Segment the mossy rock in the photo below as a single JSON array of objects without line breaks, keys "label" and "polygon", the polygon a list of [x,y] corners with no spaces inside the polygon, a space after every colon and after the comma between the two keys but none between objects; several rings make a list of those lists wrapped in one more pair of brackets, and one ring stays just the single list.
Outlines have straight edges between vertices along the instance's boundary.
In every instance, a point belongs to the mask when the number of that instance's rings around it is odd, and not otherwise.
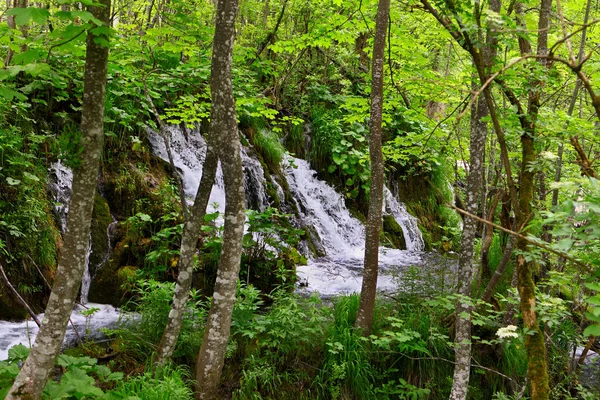
[{"label": "mossy rock", "polygon": [[100,266],[105,257],[109,247],[108,240],[107,231],[112,219],[108,202],[101,195],[97,194],[95,195],[91,226],[91,250],[89,264],[92,268],[96,268]]},{"label": "mossy rock", "polygon": [[407,248],[403,230],[392,215],[383,215],[383,232],[386,239],[392,244],[394,248],[405,250]]},{"label": "mossy rock", "polygon": [[[21,305],[12,295],[5,293],[9,291],[3,287],[0,291],[0,320],[22,320],[26,318],[28,314],[22,305]],[[1,283],[4,285],[4,282]]]},{"label": "mossy rock", "polygon": [[105,195],[112,211],[118,220],[123,220],[139,212],[143,212],[156,219],[170,212],[181,212],[179,197],[170,181],[170,177],[173,176],[170,165],[156,156],[150,156],[148,162],[136,164],[127,160],[105,169],[103,176],[103,186]]},{"label": "mossy rock", "polygon": [[127,260],[127,254],[128,250],[127,240],[121,240],[115,246],[108,262],[97,271],[91,283],[89,295],[89,301],[97,303],[110,304],[116,307],[122,305],[125,301],[126,290],[123,285],[127,283],[128,276],[123,274],[123,270],[128,270],[137,269],[137,267],[127,266],[122,266]]}]

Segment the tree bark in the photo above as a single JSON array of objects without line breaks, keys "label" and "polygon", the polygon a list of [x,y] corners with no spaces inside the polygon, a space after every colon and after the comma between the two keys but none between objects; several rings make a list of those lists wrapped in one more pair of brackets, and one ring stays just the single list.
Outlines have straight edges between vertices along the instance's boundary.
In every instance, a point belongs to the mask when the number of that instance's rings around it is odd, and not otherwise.
[{"label": "tree bark", "polygon": [[366,336],[370,334],[375,303],[378,271],[379,239],[382,223],[382,216],[384,173],[383,158],[381,145],[382,137],[383,87],[384,54],[386,45],[386,35],[388,24],[390,0],[380,0],[377,13],[375,38],[373,50],[371,102],[370,127],[370,143],[369,143],[371,174],[369,207],[366,226],[364,269],[359,307],[355,326],[362,330],[362,334]]},{"label": "tree bark", "polygon": [[172,355],[179,335],[192,282],[193,270],[193,259],[196,248],[201,227],[203,223],[217,169],[218,161],[214,147],[209,140],[206,155],[203,165],[202,177],[195,200],[183,229],[180,250],[180,257],[178,263],[179,272],[171,309],[166,327],[157,350],[157,364],[161,365]]},{"label": "tree bark", "polygon": [[[474,243],[477,233],[477,221],[469,216],[465,216],[459,256],[459,270],[458,274],[461,278],[459,282],[458,292],[462,297],[457,303],[456,307],[455,346],[455,365],[452,389],[449,398],[453,400],[462,400],[467,398],[470,373],[471,347],[471,317],[472,307],[466,299],[472,297],[472,286],[475,275],[475,266],[473,262],[474,250]],[[487,138],[487,123],[481,120],[489,114],[484,98],[479,98],[477,102],[473,104],[471,111],[471,127],[469,173],[467,178],[466,199],[465,203],[466,211],[472,214],[477,214],[481,195],[481,189],[483,185],[485,154],[485,146]]]},{"label": "tree bark", "polygon": [[[85,71],[85,77],[81,127],[83,152],[80,160],[81,164],[74,170],[73,186],[67,226],[60,260],[52,292],[46,310],[42,325],[30,354],[15,381],[6,399],[39,399],[62,345],[67,324],[81,284],[89,238],[92,212],[103,143],[103,125],[108,53],[108,47],[95,42],[96,35],[88,31]],[[108,25],[110,14],[110,0],[99,0],[100,6],[90,6],[89,9],[103,24]]]},{"label": "tree bark", "polygon": [[[550,394],[546,355],[546,348],[543,334],[537,321],[535,287],[533,276],[533,262],[526,259],[524,255],[528,250],[528,243],[521,238],[517,238],[516,248],[520,251],[516,258],[517,277],[517,287],[520,297],[521,314],[526,328],[531,332],[525,336],[525,347],[527,352],[528,366],[528,374],[531,384],[531,400],[545,400],[549,398]],[[522,150],[521,161],[519,200],[519,216],[516,223],[521,229],[527,225],[531,218],[533,210],[532,206],[534,201],[534,173],[529,166],[536,161],[536,156],[534,142],[540,100],[543,84],[539,79],[531,82],[532,88],[529,93],[528,100],[528,109],[521,137],[521,146]],[[538,25],[538,32],[537,55],[544,56],[548,54],[547,42],[549,19],[552,4],[552,0],[542,0]],[[522,41],[521,46],[522,53],[526,54],[530,52],[529,42]],[[547,66],[547,60],[541,58],[540,62],[543,66]]]},{"label": "tree bark", "polygon": [[235,23],[238,7],[238,0],[218,0],[211,69],[211,85],[212,103],[210,136],[214,138],[215,150],[222,165],[226,194],[225,222],[223,237],[223,248],[219,264],[212,304],[208,317],[203,340],[196,365],[197,399],[211,399],[215,398],[223,367],[225,354],[229,338],[232,313],[235,301],[242,248],[242,240],[245,217],[244,207],[245,199],[239,137],[236,120],[236,113],[231,74],[233,49],[235,33]]}]

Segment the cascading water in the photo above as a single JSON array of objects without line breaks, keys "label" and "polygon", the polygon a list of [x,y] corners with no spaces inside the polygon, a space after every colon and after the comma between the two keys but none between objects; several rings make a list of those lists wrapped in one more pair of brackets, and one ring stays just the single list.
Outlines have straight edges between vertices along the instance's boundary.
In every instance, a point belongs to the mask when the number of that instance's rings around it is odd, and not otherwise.
[{"label": "cascading water", "polygon": [[60,161],[51,164],[49,170],[51,180],[49,186],[51,192],[55,203],[54,209],[60,224],[61,232],[64,234],[66,230],[66,225],[73,179],[73,173],[71,169],[65,165]]},{"label": "cascading water", "polygon": [[[197,129],[189,131],[187,137],[178,126],[169,126],[170,144],[175,166],[181,171],[185,194],[190,202],[194,200],[202,174],[202,169],[207,147],[205,140]],[[268,207],[269,203],[265,190],[266,182],[263,168],[258,160],[249,156],[247,151],[244,147],[241,153],[244,170],[244,180],[247,196],[248,206],[262,211]],[[209,206],[215,203],[219,204],[217,210],[223,215],[225,204],[225,193],[222,172],[219,165],[216,177],[216,181],[212,189],[209,202]],[[147,137],[153,148],[155,154],[168,162],[168,156],[163,138],[156,131],[148,130]]]},{"label": "cascading water", "polygon": [[[86,257],[86,266],[82,280],[81,297],[81,302],[87,306],[76,305],[71,315],[71,322],[67,328],[63,344],[64,348],[76,342],[78,336],[94,340],[105,336],[99,329],[113,326],[117,323],[120,314],[118,309],[110,305],[91,303],[87,303],[87,297],[89,290],[91,278],[89,268],[89,258],[92,251],[89,245]],[[55,210],[64,235],[70,199],[73,174],[71,170],[60,162],[51,165],[49,172],[50,180],[49,185],[55,204]],[[28,347],[33,343],[38,332],[38,327],[30,321],[0,321],[0,360],[6,359],[10,348],[18,344],[24,345]],[[98,310],[91,316],[85,317],[81,312],[92,308]],[[107,261],[110,255],[110,244],[109,249],[100,267]],[[44,313],[37,315],[39,320],[43,320]]]},{"label": "cascading water", "polygon": [[[51,164],[49,171],[51,179],[49,185],[55,204],[55,212],[58,218],[61,227],[61,231],[64,235],[66,231],[67,218],[71,196],[71,191],[73,180],[73,171],[60,161]],[[87,303],[87,298],[91,281],[89,261],[91,252],[91,245],[92,241],[90,236],[85,261],[84,273],[82,277],[81,296],[81,304]]]},{"label": "cascading water", "polygon": [[417,223],[417,219],[408,213],[404,204],[399,202],[388,188],[384,186],[384,212],[391,214],[401,227],[403,231],[406,244],[408,251],[423,251],[425,246],[422,236]]},{"label": "cascading water", "polygon": [[329,256],[334,257],[338,255],[351,258],[362,258],[362,251],[361,246],[364,241],[364,227],[356,218],[352,217],[345,205],[343,197],[330,186],[315,177],[317,171],[311,170],[307,161],[291,157],[287,158],[288,165],[285,170],[290,190],[298,205],[304,223],[315,228],[321,241]]},{"label": "cascading water", "polygon": [[[326,256],[309,261],[307,266],[297,266],[298,275],[307,286],[303,291],[317,291],[323,296],[330,296],[342,293],[359,292],[361,287],[364,252],[364,228],[360,221],[353,217],[345,205],[344,198],[325,182],[316,178],[316,171],[312,170],[307,161],[288,156],[285,172],[290,189],[298,205],[304,224],[313,227],[318,234],[327,254]],[[423,263],[419,251],[423,250],[423,240],[417,227],[415,218],[409,215],[403,205],[396,200],[386,188],[386,202],[385,207],[394,217],[405,233],[409,251],[381,248],[379,258],[380,273],[377,286],[381,290],[391,290],[398,287],[395,276],[400,274],[402,269]]]},{"label": "cascading water", "polygon": [[92,238],[90,232],[90,237],[88,242],[88,246],[85,261],[85,265],[84,272],[82,278],[81,288],[80,299],[81,304],[87,304],[88,300],[89,291],[91,283],[90,258],[92,250]]},{"label": "cascading water", "polygon": [[264,211],[269,205],[268,197],[266,193],[266,181],[263,167],[257,159],[250,156],[247,149],[242,146],[241,154],[244,173],[244,183],[245,187],[247,208],[255,209],[259,211]]}]

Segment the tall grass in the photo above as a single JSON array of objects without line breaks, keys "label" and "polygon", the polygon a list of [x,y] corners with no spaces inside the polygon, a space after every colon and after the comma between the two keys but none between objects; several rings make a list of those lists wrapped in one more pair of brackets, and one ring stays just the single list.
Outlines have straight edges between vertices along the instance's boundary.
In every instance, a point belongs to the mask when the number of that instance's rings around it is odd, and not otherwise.
[{"label": "tall grass", "polygon": [[194,398],[193,390],[190,388],[191,380],[191,375],[188,370],[180,366],[175,366],[171,364],[167,364],[153,372],[147,370],[144,374],[134,377],[130,377],[126,380],[121,382],[111,393],[126,398],[133,396],[145,400],[190,400]]},{"label": "tall grass", "polygon": [[277,170],[285,155],[285,150],[283,146],[280,142],[277,134],[271,131],[265,130],[260,130],[254,137],[254,145],[256,150],[262,155],[263,159],[273,170]]}]

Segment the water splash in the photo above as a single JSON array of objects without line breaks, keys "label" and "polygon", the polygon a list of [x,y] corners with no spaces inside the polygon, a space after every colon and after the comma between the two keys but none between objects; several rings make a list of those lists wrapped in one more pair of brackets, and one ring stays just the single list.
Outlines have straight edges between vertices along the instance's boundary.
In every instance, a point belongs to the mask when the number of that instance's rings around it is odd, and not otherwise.
[{"label": "water splash", "polygon": [[71,190],[73,179],[73,171],[59,160],[59,161],[51,164],[49,169],[50,177],[49,187],[55,204],[54,210],[57,216],[61,231],[64,234],[66,230],[67,219],[71,194]]},{"label": "water splash", "polygon": [[[327,256],[310,260],[306,266],[298,266],[297,271],[301,281],[306,287],[300,291],[316,291],[325,297],[343,293],[359,292],[362,284],[362,274],[364,259],[364,247],[365,233],[363,224],[351,215],[345,204],[343,196],[335,191],[329,184],[316,178],[316,171],[312,170],[307,161],[291,157],[287,158],[288,165],[285,171],[290,190],[297,203],[303,224],[310,226],[316,231],[326,251]],[[408,214],[403,204],[397,201],[385,187],[386,201],[384,207],[394,217],[405,233],[408,251],[380,247],[379,258],[379,266],[378,289],[383,291],[396,289],[399,285],[396,277],[409,267],[422,264],[421,250],[425,247],[415,218]]]},{"label": "water splash", "polygon": [[[202,174],[204,160],[206,155],[207,145],[205,140],[197,128],[189,131],[187,137],[179,126],[168,126],[168,131],[170,135],[170,145],[175,166],[181,172],[185,195],[191,204],[194,200]],[[266,193],[266,181],[263,167],[257,159],[249,154],[249,149],[242,147],[241,154],[244,171],[244,180],[246,195],[247,207],[263,211],[269,206],[268,197]],[[216,176],[216,181],[212,189],[209,202],[209,208],[214,204],[218,204],[217,210],[223,215],[225,207],[225,194],[222,170],[219,164]],[[156,132],[148,129],[147,136],[155,154],[164,160],[168,162],[168,158],[163,138]]]},{"label": "water splash", "polygon": [[403,231],[406,244],[408,251],[423,251],[425,247],[421,232],[418,227],[418,220],[407,212],[405,205],[397,200],[397,199],[387,187],[384,187],[384,211],[393,216],[396,221],[401,227]]}]

